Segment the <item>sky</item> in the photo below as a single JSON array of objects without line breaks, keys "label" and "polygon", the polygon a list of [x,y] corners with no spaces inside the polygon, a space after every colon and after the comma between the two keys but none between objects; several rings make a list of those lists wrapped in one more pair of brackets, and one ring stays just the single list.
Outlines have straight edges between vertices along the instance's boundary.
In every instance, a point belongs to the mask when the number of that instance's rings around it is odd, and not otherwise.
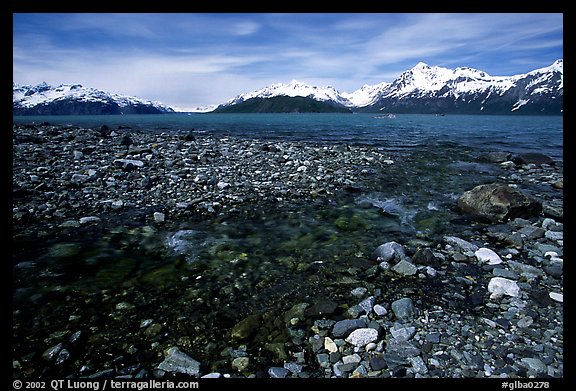
[{"label": "sky", "polygon": [[331,86],[342,92],[352,92],[366,85],[390,82],[421,61],[431,66],[476,68],[494,76],[516,75],[544,67],[563,57],[563,15],[559,13],[366,13],[296,13],[292,14],[208,13],[125,13],[119,14],[91,13],[14,13],[13,18],[13,82],[20,84],[76,84],[160,102],[181,110],[223,103],[239,94],[277,83],[286,83],[296,80],[320,87]]}]

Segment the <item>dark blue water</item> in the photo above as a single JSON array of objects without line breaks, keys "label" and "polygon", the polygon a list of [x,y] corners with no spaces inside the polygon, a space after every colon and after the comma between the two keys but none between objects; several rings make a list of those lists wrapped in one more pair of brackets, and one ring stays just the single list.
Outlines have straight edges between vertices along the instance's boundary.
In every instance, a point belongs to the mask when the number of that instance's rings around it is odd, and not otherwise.
[{"label": "dark blue water", "polygon": [[256,138],[378,145],[388,149],[401,149],[427,145],[433,147],[439,142],[449,141],[483,151],[534,152],[544,153],[558,160],[563,160],[563,116],[544,116],[432,115],[400,114],[392,118],[379,118],[373,114],[172,114],[159,115],[81,116],[44,116],[14,117],[14,123],[48,122],[52,124],[65,124],[89,127],[99,127],[104,124],[111,127],[124,126],[142,130],[167,131],[188,131],[193,130],[218,135],[227,135]]}]

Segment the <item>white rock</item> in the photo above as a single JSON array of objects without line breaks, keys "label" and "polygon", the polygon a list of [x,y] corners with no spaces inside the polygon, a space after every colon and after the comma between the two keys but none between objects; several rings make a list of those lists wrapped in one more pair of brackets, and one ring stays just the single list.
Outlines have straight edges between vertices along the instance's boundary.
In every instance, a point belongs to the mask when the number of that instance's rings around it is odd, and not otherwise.
[{"label": "white rock", "polygon": [[377,304],[373,307],[373,311],[379,316],[383,316],[386,315],[388,311],[387,312],[386,308],[379,304]]},{"label": "white rock", "polygon": [[505,295],[515,297],[520,297],[520,289],[515,281],[500,277],[495,277],[490,280],[488,287],[488,291],[491,293],[490,298],[493,299],[497,299]]},{"label": "white rock", "polygon": [[368,344],[377,340],[378,338],[378,331],[374,329],[370,328],[361,328],[353,331],[346,339],[347,342],[353,345],[358,347],[362,347]]},{"label": "white rock", "polygon": [[334,341],[330,338],[329,337],[325,337],[324,342],[324,348],[330,352],[330,353],[334,353],[338,351],[338,348]]},{"label": "white rock", "polygon": [[555,301],[563,303],[563,295],[562,293],[550,292],[549,295],[550,298]]},{"label": "white rock", "polygon": [[101,220],[99,217],[95,216],[85,216],[87,217],[82,217],[79,219],[79,223],[81,224],[85,224],[94,222],[97,223]]},{"label": "white rock", "polygon": [[165,214],[160,212],[154,212],[153,217],[155,222],[157,223],[161,223],[165,221]]},{"label": "white rock", "polygon": [[500,264],[503,262],[499,255],[492,250],[487,248],[481,248],[476,251],[475,250],[475,255],[478,260],[478,261],[486,263],[489,265],[495,265]]}]

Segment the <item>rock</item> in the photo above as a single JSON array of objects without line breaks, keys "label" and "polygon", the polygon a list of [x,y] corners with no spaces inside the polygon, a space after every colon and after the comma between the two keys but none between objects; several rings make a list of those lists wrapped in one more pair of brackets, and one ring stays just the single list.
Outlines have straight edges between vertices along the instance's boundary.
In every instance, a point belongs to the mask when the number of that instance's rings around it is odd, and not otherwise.
[{"label": "rock", "polygon": [[507,261],[507,263],[510,268],[515,272],[523,276],[543,276],[544,272],[540,268],[511,260]]},{"label": "rock", "polygon": [[402,298],[393,302],[391,306],[393,312],[397,319],[402,320],[407,320],[411,319],[414,315],[414,308],[412,300],[409,298]]},{"label": "rock", "polygon": [[496,151],[498,152],[488,152],[481,155],[478,158],[479,161],[493,163],[500,163],[504,162],[509,161],[512,156],[512,154],[508,152]]},{"label": "rock", "polygon": [[233,360],[231,365],[234,370],[235,368],[238,372],[242,372],[244,371],[248,368],[249,362],[249,357],[238,357]]},{"label": "rock", "polygon": [[546,231],[545,233],[545,237],[550,240],[553,241],[559,241],[563,240],[563,232],[561,231]]},{"label": "rock", "polygon": [[56,357],[57,357],[61,350],[63,349],[64,345],[61,343],[58,344],[45,350],[42,355],[42,358],[47,361],[51,361]]},{"label": "rock", "polygon": [[478,246],[460,238],[452,236],[444,236],[444,241],[449,244],[455,247],[456,247],[464,252],[469,252],[467,251],[473,252],[477,250],[478,250]]},{"label": "rock", "polygon": [[392,270],[400,274],[405,275],[412,275],[416,274],[417,270],[416,266],[404,259],[392,267]]},{"label": "rock", "polygon": [[82,159],[82,158],[84,155],[81,151],[75,150],[74,149],[73,154],[74,160],[78,160]]},{"label": "rock", "polygon": [[394,338],[388,338],[386,346],[387,360],[388,366],[396,366],[391,364],[407,363],[407,358],[417,356],[421,354],[421,350],[410,342],[406,341],[398,340]]},{"label": "rock", "polygon": [[377,304],[373,307],[373,311],[374,311],[376,315],[381,316],[385,316],[388,312],[386,309],[386,308],[379,304]]},{"label": "rock", "polygon": [[403,246],[394,241],[388,242],[381,245],[375,249],[372,255],[373,259],[379,262],[397,262],[401,260],[406,258]]},{"label": "rock", "polygon": [[200,363],[182,352],[176,347],[172,347],[167,349],[165,353],[165,360],[161,362],[158,366],[158,368],[167,372],[173,372],[180,373],[196,377],[198,377],[200,373]]},{"label": "rock", "polygon": [[489,265],[497,265],[502,263],[503,262],[499,255],[492,250],[487,248],[479,248],[475,253],[477,260],[483,263],[487,263]]},{"label": "rock", "polygon": [[497,299],[505,295],[515,297],[520,297],[520,289],[516,282],[505,278],[499,277],[493,277],[490,281],[488,285],[488,290],[490,294],[491,292],[490,299]]},{"label": "rock", "polygon": [[550,292],[549,295],[549,297],[553,300],[557,302],[563,303],[563,295],[562,293]]},{"label": "rock", "polygon": [[268,373],[271,378],[286,378],[289,374],[290,372],[286,369],[282,367],[273,367],[269,368]]},{"label": "rock", "polygon": [[334,313],[334,312],[338,306],[338,304],[328,299],[320,298],[311,306],[304,311],[304,315],[307,317],[315,318],[328,316]]},{"label": "rock", "polygon": [[435,265],[439,262],[438,261],[432,250],[430,248],[424,247],[426,248],[418,248],[418,249],[412,258],[412,262],[415,264],[424,265]]},{"label": "rock", "polygon": [[213,372],[202,376],[200,377],[204,379],[207,378],[221,378],[222,376],[222,374],[217,372]]},{"label": "rock", "polygon": [[375,302],[375,298],[374,296],[370,296],[358,304],[359,307],[367,314],[369,314],[372,310],[374,306]]},{"label": "rock", "polygon": [[351,294],[352,295],[359,298],[363,297],[366,293],[367,292],[367,288],[363,287],[357,287],[350,292]]},{"label": "rock", "polygon": [[547,366],[539,359],[535,358],[526,358],[526,357],[521,359],[521,362],[529,371],[530,372],[535,375],[540,375],[547,374],[547,370],[548,370]]},{"label": "rock", "polygon": [[554,160],[548,156],[540,153],[523,153],[517,155],[512,159],[516,165],[520,165],[533,164],[540,165],[545,164],[552,165],[556,164]]},{"label": "rock", "polygon": [[337,338],[342,338],[346,337],[353,331],[357,329],[366,327],[366,322],[362,320],[356,319],[348,319],[339,321],[334,324],[332,331],[333,336]]},{"label": "rock", "polygon": [[495,222],[503,222],[518,217],[527,218],[539,216],[542,211],[542,205],[539,201],[535,200],[518,190],[502,184],[495,183],[476,186],[471,190],[465,192],[458,200],[458,205],[462,212],[479,219]]},{"label": "rock", "polygon": [[80,174],[79,174],[75,173],[77,174],[73,174],[70,180],[71,182],[72,183],[77,185],[82,184],[87,181],[90,177],[88,175]]},{"label": "rock", "polygon": [[231,335],[232,339],[237,340],[245,340],[250,338],[256,331],[260,325],[261,314],[254,314],[245,318],[239,322],[233,327],[231,331]]},{"label": "rock", "polygon": [[98,223],[102,220],[99,217],[95,216],[87,216],[79,219],[79,223],[83,225],[85,224],[92,223]]},{"label": "rock", "polygon": [[294,374],[298,374],[302,372],[303,368],[303,366],[297,363],[293,362],[288,362],[284,364],[284,368],[288,370]]},{"label": "rock", "polygon": [[125,171],[130,171],[144,166],[144,162],[139,160],[131,159],[117,159],[113,161],[113,163],[116,167],[123,169]]},{"label": "rock", "polygon": [[425,374],[429,371],[423,359],[419,356],[414,356],[416,357],[408,357],[408,360],[412,366],[413,371],[418,374]]},{"label": "rock", "polygon": [[294,319],[297,323],[305,319],[304,310],[310,305],[307,303],[299,303],[292,306],[289,310],[285,312],[284,317],[284,321],[288,326],[293,325]]},{"label": "rock", "polygon": [[378,340],[378,331],[374,329],[370,328],[361,328],[353,331],[346,339],[347,342],[353,345],[358,347],[362,347],[369,343]]},{"label": "rock", "polygon": [[416,331],[415,327],[411,326],[407,327],[401,326],[395,326],[390,329],[390,332],[392,336],[396,339],[400,341],[407,341],[411,339],[415,335]]},{"label": "rock", "polygon": [[331,338],[327,337],[325,337],[324,342],[324,348],[330,352],[331,353],[337,352],[338,351],[338,347],[337,346]]},{"label": "rock", "polygon": [[154,212],[153,215],[154,221],[157,223],[163,223],[165,220],[165,214],[160,212]]}]

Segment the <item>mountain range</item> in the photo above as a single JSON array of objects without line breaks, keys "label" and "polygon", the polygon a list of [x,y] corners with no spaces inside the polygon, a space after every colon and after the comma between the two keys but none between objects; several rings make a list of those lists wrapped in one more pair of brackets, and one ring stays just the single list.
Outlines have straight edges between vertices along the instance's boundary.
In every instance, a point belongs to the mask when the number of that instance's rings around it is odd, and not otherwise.
[{"label": "mountain range", "polygon": [[560,115],[563,111],[563,60],[559,59],[549,66],[526,73],[512,76],[492,76],[483,71],[466,67],[460,67],[453,70],[437,66],[430,66],[421,62],[401,74],[397,79],[390,83],[385,82],[374,85],[366,85],[351,93],[342,93],[330,86],[326,87],[311,86],[294,80],[287,84],[278,83],[254,91],[239,95],[219,106],[215,112],[222,112],[225,107],[228,112],[234,112],[232,107],[237,106],[244,111],[243,103],[251,99],[268,99],[279,96],[295,97],[299,96],[326,103],[338,108],[345,107],[357,112],[431,113],[492,114],[551,114]]},{"label": "mountain range", "polygon": [[[340,92],[331,86],[325,87],[313,86],[294,80],[287,84],[279,83],[239,95],[220,105],[198,111],[206,112],[212,110],[216,113],[277,112],[350,112],[446,114],[450,113],[467,114],[532,114],[561,115],[563,111],[563,60],[559,59],[549,66],[513,76],[492,76],[483,71],[466,67],[451,69],[419,63],[403,73],[391,83],[385,82],[374,85],[365,85],[352,93]],[[13,83],[13,115],[39,115],[124,114],[149,114],[172,113],[177,111],[159,102],[145,100],[134,97],[114,94],[76,84],[65,84],[54,87],[44,83],[34,86],[24,86]]]},{"label": "mountain range", "polygon": [[63,84],[55,87],[44,83],[35,86],[25,85],[19,85],[13,82],[13,115],[89,115],[112,114],[150,114],[173,113],[173,109],[159,102],[144,100],[139,98],[105,92],[94,88],[88,88],[78,84]]}]

